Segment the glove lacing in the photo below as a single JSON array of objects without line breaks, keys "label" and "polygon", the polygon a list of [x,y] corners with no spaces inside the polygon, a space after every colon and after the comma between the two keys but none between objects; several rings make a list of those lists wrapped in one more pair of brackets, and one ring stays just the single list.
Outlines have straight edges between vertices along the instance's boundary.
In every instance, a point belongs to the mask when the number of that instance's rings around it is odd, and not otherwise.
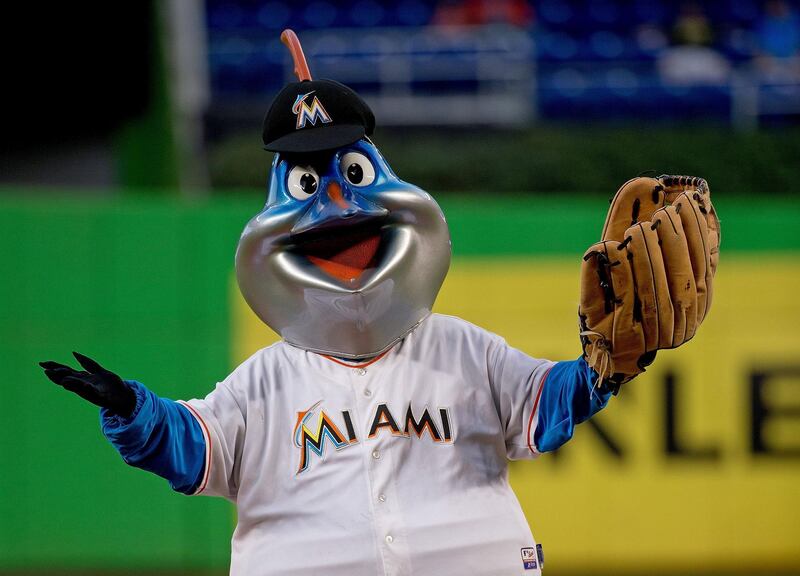
[{"label": "glove lacing", "polygon": [[612,364],[610,345],[608,341],[604,335],[598,332],[588,329],[584,329],[578,334],[582,337],[588,337],[592,336],[596,337],[595,344],[595,349],[600,353],[599,366],[596,370],[598,377],[592,388],[592,393],[597,395],[597,390],[602,384],[606,374],[610,375],[610,368]]}]

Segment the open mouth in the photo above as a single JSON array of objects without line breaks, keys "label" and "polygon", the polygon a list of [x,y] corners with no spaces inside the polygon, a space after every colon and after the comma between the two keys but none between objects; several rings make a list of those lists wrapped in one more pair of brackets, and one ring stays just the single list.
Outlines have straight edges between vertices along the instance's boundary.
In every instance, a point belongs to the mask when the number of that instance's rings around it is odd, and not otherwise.
[{"label": "open mouth", "polygon": [[296,252],[304,256],[313,264],[329,275],[339,280],[350,282],[357,280],[364,272],[377,266],[377,257],[381,242],[381,229],[373,225],[369,226],[342,227],[301,239],[296,244]]}]

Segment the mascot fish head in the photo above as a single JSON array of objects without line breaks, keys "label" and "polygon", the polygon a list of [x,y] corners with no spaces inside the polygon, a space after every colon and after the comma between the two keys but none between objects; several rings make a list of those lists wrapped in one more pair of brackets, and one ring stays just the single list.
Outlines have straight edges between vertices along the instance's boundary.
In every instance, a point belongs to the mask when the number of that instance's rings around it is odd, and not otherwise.
[{"label": "mascot fish head", "polygon": [[244,228],[236,253],[236,277],[243,296],[258,317],[289,343],[307,350],[347,358],[368,358],[389,349],[428,316],[447,272],[451,254],[449,232],[441,209],[429,193],[398,178],[369,138],[376,122],[367,104],[350,88],[331,80],[312,80],[294,32],[285,31],[282,38],[292,52],[299,81],[288,84],[275,98],[265,118],[263,134],[265,149],[275,152],[266,205]]}]

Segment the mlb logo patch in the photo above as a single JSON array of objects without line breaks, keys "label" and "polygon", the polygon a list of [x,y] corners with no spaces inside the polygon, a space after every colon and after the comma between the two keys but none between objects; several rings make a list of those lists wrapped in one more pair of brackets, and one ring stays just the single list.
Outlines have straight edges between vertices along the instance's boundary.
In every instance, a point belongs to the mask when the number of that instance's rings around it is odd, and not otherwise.
[{"label": "mlb logo patch", "polygon": [[523,566],[525,570],[533,569],[537,569],[537,556],[536,549],[532,547],[521,548],[521,555]]}]

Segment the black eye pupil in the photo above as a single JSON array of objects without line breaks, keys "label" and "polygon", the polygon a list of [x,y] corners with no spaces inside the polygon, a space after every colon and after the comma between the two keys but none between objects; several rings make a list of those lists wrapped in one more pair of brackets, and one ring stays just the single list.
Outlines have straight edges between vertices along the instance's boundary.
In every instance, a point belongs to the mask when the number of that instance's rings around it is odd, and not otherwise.
[{"label": "black eye pupil", "polygon": [[308,173],[304,173],[300,179],[300,186],[304,193],[308,194],[312,194],[316,191],[317,187],[317,183],[316,179],[312,174]]},{"label": "black eye pupil", "polygon": [[347,177],[350,182],[354,184],[358,184],[362,181],[364,176],[362,167],[357,163],[352,163],[347,169]]}]

